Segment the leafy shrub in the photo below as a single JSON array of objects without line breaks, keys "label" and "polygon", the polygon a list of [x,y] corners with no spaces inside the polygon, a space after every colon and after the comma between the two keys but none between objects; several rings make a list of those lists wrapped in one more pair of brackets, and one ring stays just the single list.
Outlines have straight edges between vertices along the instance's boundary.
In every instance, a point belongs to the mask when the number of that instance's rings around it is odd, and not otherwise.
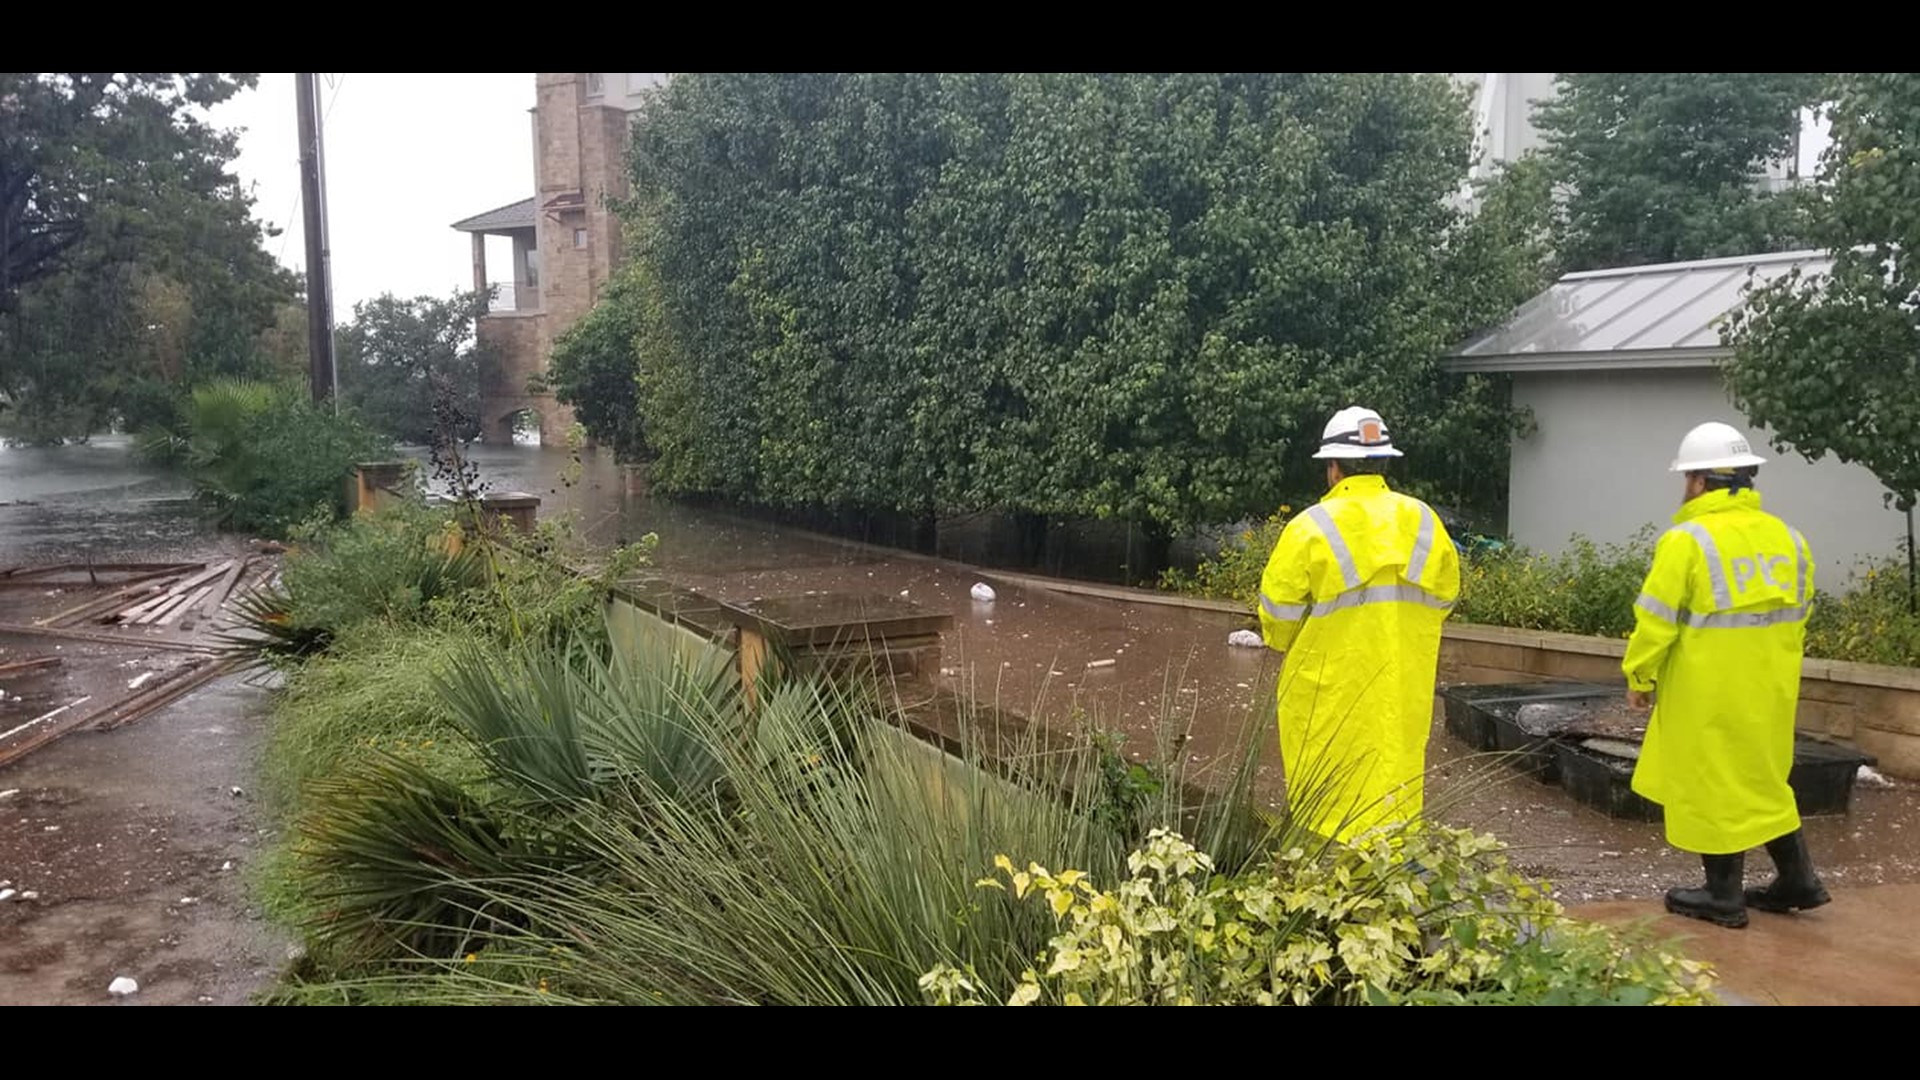
[{"label": "leafy shrub", "polygon": [[1712,979],[1703,966],[1656,950],[1631,948],[1610,929],[1569,919],[1540,886],[1512,872],[1492,838],[1452,829],[1415,826],[1352,846],[1288,847],[1270,864],[1239,875],[1214,876],[1212,859],[1175,834],[1159,829],[1127,859],[1129,876],[1109,892],[1080,870],[1050,871],[1035,863],[1020,871],[1004,854],[994,860],[1000,876],[979,882],[1019,902],[1042,901],[1058,931],[1016,984],[1003,990],[953,966],[935,967],[920,985],[935,1004],[980,1004],[984,993],[1013,1005],[1271,1005],[1516,1002],[1570,1004],[1705,1004]]},{"label": "leafy shrub", "polygon": [[1257,602],[1263,572],[1282,531],[1292,515],[1290,506],[1281,506],[1279,511],[1254,527],[1242,531],[1222,546],[1214,557],[1201,561],[1192,572],[1171,568],[1163,572],[1160,584],[1164,589],[1212,599],[1238,601],[1252,608]]},{"label": "leafy shrub", "polygon": [[607,584],[645,565],[658,538],[650,535],[610,554],[597,574],[574,573],[551,556],[560,545],[558,529],[545,522],[534,536],[486,536],[459,527],[460,511],[405,502],[337,524],[319,519],[295,530],[298,545],[286,560],[278,587],[245,595],[238,605],[242,632],[227,637],[235,652],[256,659],[296,659],[324,650],[336,635],[364,620],[435,624],[499,640],[604,640],[601,607]]},{"label": "leafy shrub", "polygon": [[[843,691],[806,678],[761,683],[759,707],[748,711],[724,652],[649,637],[638,660],[544,644],[454,664],[441,686],[458,734],[485,770],[459,797],[416,768],[368,758],[312,785],[297,830],[307,891],[325,895],[305,923],[327,953],[353,958],[380,983],[403,980],[417,999],[494,1001],[547,987],[546,1000],[695,1003],[918,1003],[917,973],[960,956],[1011,977],[1046,937],[1046,922],[1030,912],[980,909],[972,869],[1010,844],[1113,870],[1127,849],[1094,812],[1102,796],[1098,756],[1030,758],[1034,772],[996,773],[966,766],[900,733],[884,696]],[[1187,818],[1221,852],[1259,850],[1266,824],[1183,807],[1171,784],[1140,792],[1128,809],[1163,821]],[[334,984],[289,990],[300,999],[343,992]],[[1247,804],[1250,781],[1222,800]],[[366,819],[372,805],[387,806],[384,824]],[[442,819],[458,803],[458,827]]]},{"label": "leafy shrub", "polygon": [[[1564,554],[1549,557],[1518,548],[1485,546],[1463,562],[1461,596],[1453,614],[1462,620],[1518,628],[1619,636],[1632,630],[1632,606],[1651,560],[1653,533],[1648,529],[1626,544],[1598,545],[1577,536]],[[1251,609],[1256,605],[1264,567],[1289,517],[1290,507],[1285,507],[1257,527],[1242,532],[1190,573],[1171,569],[1163,575],[1161,587],[1193,595],[1238,601]]]},{"label": "leafy shrub", "polygon": [[181,465],[193,480],[199,497],[222,527],[282,536],[318,511],[335,518],[345,511],[346,486],[354,463],[391,456],[391,445],[352,418],[312,404],[296,385],[222,380],[194,389],[173,429],[146,433],[140,443],[148,457]]},{"label": "leafy shrub", "polygon": [[1630,633],[1634,624],[1633,606],[1651,563],[1655,532],[1650,526],[1624,544],[1598,544],[1577,535],[1564,553],[1551,557],[1516,547],[1485,554],[1463,564],[1460,596],[1452,614],[1463,621],[1516,628],[1616,637]]},{"label": "leafy shrub", "polygon": [[[998,771],[945,755],[902,733],[881,700],[801,678],[762,685],[759,707],[748,710],[722,653],[650,638],[635,661],[556,648],[455,660],[442,681],[455,730],[484,770],[482,779],[451,782],[428,761],[371,755],[316,782],[298,832],[314,904],[306,925],[334,954],[358,964],[341,977],[290,984],[287,1001],[404,1000],[427,1003],[902,1004],[983,992],[1121,999],[1103,987],[1055,985],[1070,970],[1125,986],[1142,1000],[1163,998],[1177,957],[1183,993],[1201,1000],[1257,1000],[1261,982],[1278,1002],[1415,1000],[1415,995],[1513,995],[1516,1000],[1696,1000],[1706,987],[1699,969],[1565,921],[1539,888],[1507,872],[1487,839],[1437,830],[1350,852],[1277,823],[1217,810],[1250,804],[1251,783],[1229,784],[1212,810],[1181,805],[1179,765],[1151,784],[1129,774],[1124,807],[1162,823],[1130,861],[1125,829],[1108,821],[1111,746]],[[1040,875],[1067,894],[1046,907],[991,899],[978,888],[978,869],[1004,850],[1034,852],[1087,874]],[[1097,975],[1093,954],[1117,935],[1141,954],[1133,976]],[[1166,831],[1183,820],[1209,851],[1238,852],[1215,861]],[[1269,947],[1285,955],[1287,982],[1261,975]],[[1079,884],[1132,876],[1109,896]],[[1035,885],[1002,861],[1016,890]],[[1547,943],[1526,953],[1531,929],[1547,933]],[[1081,940],[1059,920],[1086,917]]]},{"label": "leafy shrub", "polygon": [[478,552],[462,544],[450,513],[404,502],[375,514],[356,516],[338,525],[309,525],[297,531],[298,549],[286,559],[282,575],[295,623],[338,629],[370,617],[415,622],[426,617],[435,602],[484,584],[486,566]]},{"label": "leafy shrub", "polygon": [[1810,656],[1878,664],[1920,666],[1920,615],[1916,615],[1904,556],[1875,561],[1862,569],[1854,578],[1852,591],[1837,596],[1822,592],[1817,596],[1808,625],[1807,651]]}]

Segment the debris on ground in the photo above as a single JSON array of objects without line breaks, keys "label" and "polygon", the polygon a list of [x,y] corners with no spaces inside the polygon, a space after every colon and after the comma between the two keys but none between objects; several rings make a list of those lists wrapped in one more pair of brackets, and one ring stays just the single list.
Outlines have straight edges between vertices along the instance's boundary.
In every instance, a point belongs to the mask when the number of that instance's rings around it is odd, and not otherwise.
[{"label": "debris on ground", "polygon": [[118,976],[111,981],[108,988],[108,992],[113,995],[123,997],[133,995],[139,991],[139,984],[133,978],[125,976]]},{"label": "debris on ground", "polygon": [[1090,669],[1111,667],[1116,664],[1116,660],[1109,658],[1089,661],[1086,666]]},{"label": "debris on ground", "polygon": [[1229,634],[1227,640],[1228,646],[1243,648],[1260,648],[1264,646],[1264,641],[1258,632],[1247,629],[1238,629]]},{"label": "debris on ground", "polygon": [[975,601],[983,603],[993,603],[996,599],[996,592],[992,587],[983,582],[976,582],[970,589],[971,598]]},{"label": "debris on ground", "polygon": [[1888,789],[1895,787],[1895,782],[1871,765],[1861,765],[1856,774],[1856,783],[1869,787]]}]

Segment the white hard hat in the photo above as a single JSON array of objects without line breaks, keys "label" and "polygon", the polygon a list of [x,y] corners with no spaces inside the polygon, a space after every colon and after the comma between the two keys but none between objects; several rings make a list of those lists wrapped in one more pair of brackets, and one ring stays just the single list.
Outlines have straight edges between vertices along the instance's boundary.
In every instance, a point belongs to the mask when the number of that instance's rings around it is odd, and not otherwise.
[{"label": "white hard hat", "polygon": [[1766,459],[1753,453],[1747,438],[1736,427],[1720,422],[1708,422],[1696,426],[1686,434],[1670,467],[1671,472],[1728,470],[1764,464]]},{"label": "white hard hat", "polygon": [[1353,406],[1341,410],[1330,419],[1323,431],[1322,444],[1313,458],[1318,459],[1341,459],[1401,457],[1402,452],[1393,447],[1388,429],[1379,414],[1368,408]]}]

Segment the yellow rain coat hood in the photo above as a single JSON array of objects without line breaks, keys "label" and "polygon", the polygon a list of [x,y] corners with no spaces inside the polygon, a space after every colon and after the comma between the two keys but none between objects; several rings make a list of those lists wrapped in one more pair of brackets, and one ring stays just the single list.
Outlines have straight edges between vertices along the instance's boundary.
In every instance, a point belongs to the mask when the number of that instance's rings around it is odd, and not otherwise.
[{"label": "yellow rain coat hood", "polygon": [[1793,760],[1794,722],[1814,568],[1809,547],[1800,533],[1763,510],[1757,492],[1711,491],[1686,503],[1657,543],[1653,563],[1635,606],[1636,625],[1622,665],[1631,689],[1656,691],[1656,704],[1632,781],[1633,790],[1664,807],[1667,839],[1676,848],[1709,856],[1742,852],[1797,830],[1801,824],[1788,779]]},{"label": "yellow rain coat hood", "polygon": [[1344,842],[1369,829],[1417,818],[1423,804],[1423,781],[1442,623],[1459,592],[1459,555],[1434,511],[1417,499],[1392,492],[1380,476],[1362,475],[1345,478],[1320,502],[1288,523],[1264,571],[1260,601],[1261,628],[1268,646],[1287,654],[1278,686],[1278,722],[1290,807],[1297,821],[1319,833]]}]

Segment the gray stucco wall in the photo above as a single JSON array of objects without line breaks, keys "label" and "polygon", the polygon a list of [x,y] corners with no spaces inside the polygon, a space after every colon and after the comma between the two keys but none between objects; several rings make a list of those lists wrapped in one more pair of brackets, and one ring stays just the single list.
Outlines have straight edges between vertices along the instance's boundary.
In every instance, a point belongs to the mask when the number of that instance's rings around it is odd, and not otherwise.
[{"label": "gray stucco wall", "polygon": [[1839,588],[1861,559],[1893,555],[1905,534],[1905,517],[1882,504],[1883,486],[1865,469],[1828,459],[1813,464],[1796,454],[1772,451],[1764,431],[1753,429],[1731,404],[1715,371],[1705,369],[1680,371],[1522,373],[1513,377],[1515,404],[1531,409],[1539,430],[1514,444],[1510,489],[1510,530],[1517,541],[1538,550],[1559,551],[1576,532],[1601,541],[1624,540],[1648,522],[1664,528],[1681,498],[1681,479],[1666,471],[1683,434],[1699,421],[1724,420],[1748,430],[1757,451],[1770,458],[1757,481],[1765,506],[1802,530],[1814,552],[1822,588]]}]

